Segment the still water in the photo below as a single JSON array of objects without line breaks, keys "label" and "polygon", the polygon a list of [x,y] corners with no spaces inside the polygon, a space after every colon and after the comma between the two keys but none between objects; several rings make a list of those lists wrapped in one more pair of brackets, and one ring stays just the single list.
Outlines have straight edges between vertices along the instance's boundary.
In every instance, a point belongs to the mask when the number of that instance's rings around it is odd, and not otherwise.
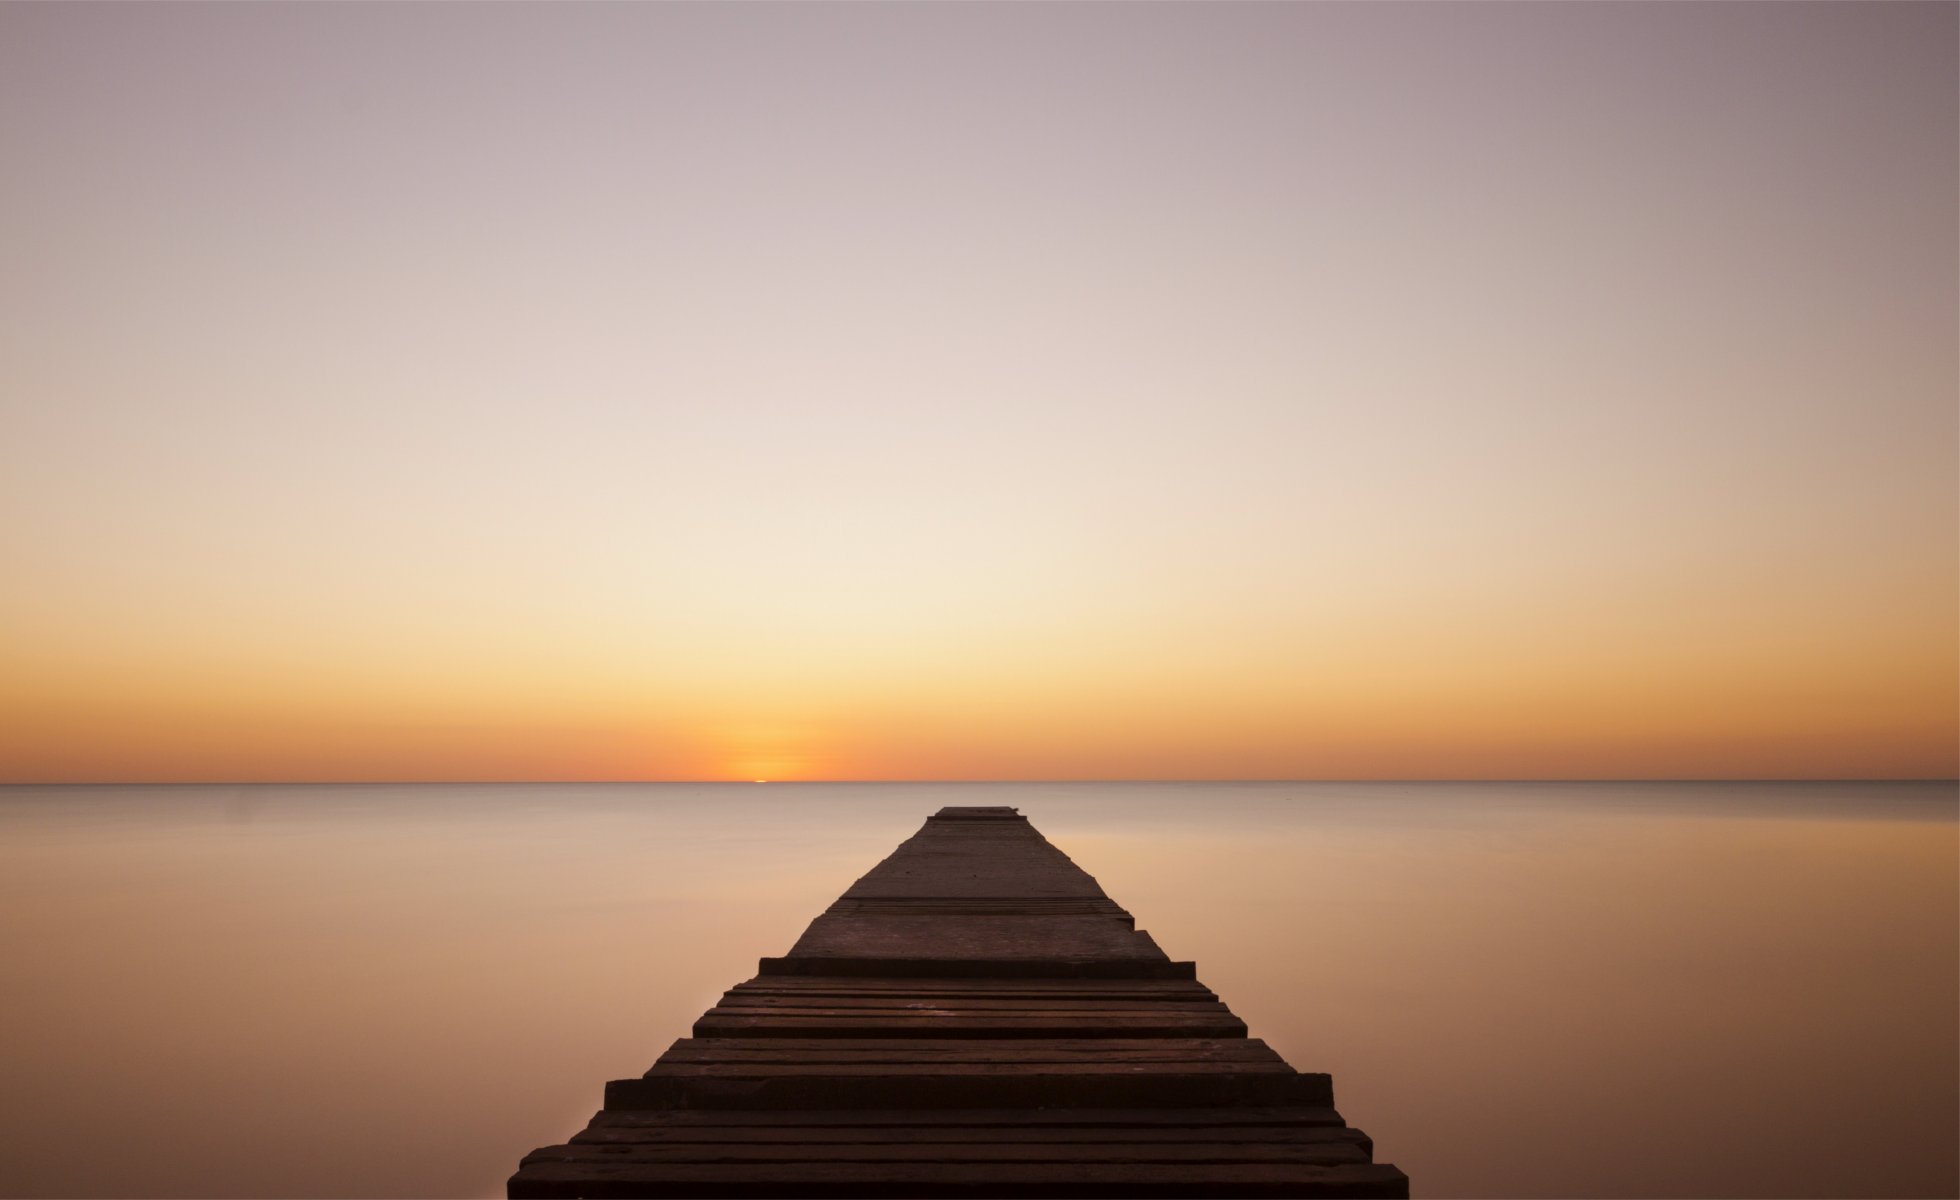
[{"label": "still water", "polygon": [[943,804],[1016,805],[1297,1068],[1333,1072],[1338,1105],[1427,1196],[1955,1196],[1960,1115],[1960,859],[1954,786],[1946,784],[1183,784],[264,786],[0,788],[0,1192],[52,1196],[495,1196],[525,1150],[569,1136],[599,1105],[603,1080],[639,1073],[712,1002]]}]

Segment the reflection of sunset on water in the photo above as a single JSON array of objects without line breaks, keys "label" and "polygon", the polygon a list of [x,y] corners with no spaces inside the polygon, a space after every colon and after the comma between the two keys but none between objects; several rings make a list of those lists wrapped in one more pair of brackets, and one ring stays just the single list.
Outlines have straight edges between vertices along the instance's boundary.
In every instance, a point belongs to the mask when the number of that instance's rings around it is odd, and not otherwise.
[{"label": "reflection of sunset on water", "polygon": [[[17,982],[0,997],[6,1027],[37,1032],[0,1043],[0,1125],[15,1135],[0,1162],[21,1194],[452,1195],[493,1193],[526,1147],[576,1131],[600,1104],[599,1081],[637,1075],[761,956],[784,953],[815,914],[930,813],[946,805],[1014,804],[1270,1044],[1295,1065],[1334,1073],[1337,1101],[1428,1194],[1470,1196],[1951,1195],[1956,1179],[1960,847],[1949,785],[832,785],[731,785],[0,789],[0,952]],[[102,1154],[102,1128],[141,1154]]]}]

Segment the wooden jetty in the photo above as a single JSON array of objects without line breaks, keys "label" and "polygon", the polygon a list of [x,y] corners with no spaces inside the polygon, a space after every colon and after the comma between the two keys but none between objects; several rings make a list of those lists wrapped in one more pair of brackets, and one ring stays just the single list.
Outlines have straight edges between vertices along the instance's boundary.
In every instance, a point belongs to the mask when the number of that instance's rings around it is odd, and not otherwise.
[{"label": "wooden jetty", "polygon": [[786,956],[761,959],[759,974],[728,992],[640,1078],[608,1082],[604,1107],[570,1143],[532,1151],[508,1183],[509,1197],[1197,1197],[1407,1197],[1409,1179],[1393,1165],[1372,1163],[1372,1142],[1334,1111],[1329,1075],[1296,1072],[1195,978],[1194,963],[1172,961],[1097,884],[1011,807],[945,807],[815,920]]}]

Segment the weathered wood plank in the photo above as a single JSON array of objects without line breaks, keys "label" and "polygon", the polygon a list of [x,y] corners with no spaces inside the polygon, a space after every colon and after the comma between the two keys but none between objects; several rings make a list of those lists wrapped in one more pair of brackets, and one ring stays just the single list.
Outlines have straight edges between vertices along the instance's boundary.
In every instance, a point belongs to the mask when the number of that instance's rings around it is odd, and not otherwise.
[{"label": "weathered wood plank", "polygon": [[867,1005],[759,1005],[715,1006],[703,1016],[734,1019],[793,1018],[839,1020],[900,1020],[908,1018],[956,1018],[967,1020],[1137,1021],[1144,1020],[1171,1024],[1183,1020],[1231,1024],[1239,1020],[1228,1011],[1216,1006],[1145,1006],[1118,1008],[1087,1006],[1059,1009],[1039,1004],[1013,1005],[1000,1004],[971,1008],[961,1004],[914,1003]]},{"label": "weathered wood plank", "polygon": [[1239,1107],[1125,1109],[1121,1108],[969,1109],[952,1112],[906,1109],[744,1111],[740,1110],[601,1110],[593,1116],[590,1127],[785,1128],[834,1128],[861,1127],[874,1129],[967,1127],[1009,1130],[1036,1128],[1080,1129],[1150,1127],[1162,1129],[1252,1126],[1301,1127],[1343,1127],[1341,1115],[1329,1106]]},{"label": "weathered wood plank", "polygon": [[[955,981],[920,980],[931,985],[903,991],[885,988],[759,989],[732,989],[720,998],[720,1003],[735,1005],[766,1003],[789,1005],[826,1005],[841,1001],[860,1002],[867,1006],[882,1005],[896,1006],[945,1004],[1017,1006],[1038,1005],[1097,1005],[1145,1007],[1172,1005],[1224,1004],[1217,996],[1206,989],[1173,992],[1143,993],[1125,991],[968,989],[957,987]],[[783,977],[781,983],[793,982],[795,977]],[[1031,979],[1027,982],[1057,982]]]},{"label": "weathered wood plank", "polygon": [[[1057,1037],[1104,1039],[1123,1036],[1117,1032],[1127,1024],[1147,1024],[1174,1032],[1129,1035],[1154,1039],[1200,1037],[1243,1038],[1243,1024],[1230,1014],[1161,1012],[1085,1013],[1058,1013],[998,1011],[920,1010],[818,1010],[716,1009],[703,1014],[702,1020],[775,1022],[820,1021],[854,1024],[860,1028],[871,1029],[885,1025],[915,1027],[928,1022],[944,1022],[962,1026],[991,1021],[1023,1026],[1050,1025],[1059,1028],[1071,1024],[1085,1031],[1073,1034],[1057,1033]],[[1235,1032],[1217,1035],[1175,1030],[1193,1024],[1220,1026]],[[889,1035],[912,1037],[912,1032]]]},{"label": "weathered wood plank", "polygon": [[1177,1057],[1140,1057],[1117,1060],[1076,1059],[1005,1062],[980,1059],[945,1061],[919,1061],[890,1058],[859,1060],[829,1060],[800,1056],[775,1060],[748,1057],[712,1059],[698,1062],[669,1061],[656,1064],[642,1077],[648,1080],[710,1078],[747,1079],[829,1078],[938,1079],[960,1080],[999,1077],[1052,1077],[1060,1080],[1106,1076],[1143,1080],[1172,1077],[1217,1076],[1232,1078],[1272,1076],[1290,1078],[1296,1074],[1291,1067],[1281,1063],[1194,1060]]},{"label": "weathered wood plank", "polygon": [[1238,1021],[1236,1017],[1215,1007],[1180,1008],[1173,1006],[1121,1008],[1084,1007],[1060,1010],[1037,1004],[1015,1006],[997,1005],[971,1009],[963,1005],[913,1004],[841,1007],[774,1005],[716,1006],[703,1016],[736,1019],[810,1019],[888,1021],[915,1018],[1028,1021],[1035,1020],[1097,1022],[1148,1021],[1171,1024],[1183,1020],[1230,1024]]},{"label": "weathered wood plank", "polygon": [[642,1078],[608,1081],[604,1105],[610,1109],[681,1107],[754,1108],[829,1108],[1175,1107],[1219,1105],[1328,1105],[1333,1101],[1328,1076],[1229,1064],[1114,1068],[1106,1066],[1038,1064],[1013,1067],[966,1066],[959,1069],[891,1066],[872,1072],[842,1067],[735,1067],[719,1065],[663,1068]]},{"label": "weathered wood plank", "polygon": [[1233,1016],[1228,1008],[1217,1003],[1054,1001],[1033,999],[969,1001],[953,999],[891,1000],[887,999],[821,998],[812,1000],[746,1001],[717,1004],[707,1011],[731,1016],[790,1016],[886,1018],[908,1016],[953,1016],[1015,1018],[1044,1018],[1173,1019],[1181,1017],[1219,1019]]},{"label": "weathered wood plank", "polygon": [[916,915],[930,913],[969,915],[1096,915],[1117,917],[1134,924],[1130,914],[1111,900],[1091,897],[883,896],[872,898],[840,898],[825,911],[830,915],[869,916],[893,913]]},{"label": "weathered wood plank", "polygon": [[524,1157],[524,1165],[546,1162],[639,1163],[732,1163],[736,1162],[871,1163],[1300,1163],[1335,1165],[1369,1161],[1355,1144],[1345,1141],[1197,1143],[1154,1141],[1067,1143],[968,1141],[893,1143],[578,1143],[542,1148]]},{"label": "weathered wood plank", "polygon": [[794,1164],[666,1164],[655,1166],[538,1163],[525,1168],[511,1179],[509,1195],[516,1198],[585,1197],[593,1198],[691,1196],[714,1197],[938,1197],[942,1196],[1164,1198],[1235,1196],[1250,1197],[1408,1197],[1408,1178],[1392,1166],[1363,1164],[1323,1167],[1310,1164]]},{"label": "weathered wood plank", "polygon": [[1205,1126],[1187,1129],[1141,1124],[1117,1127],[913,1125],[901,1126],[727,1126],[617,1125],[608,1123],[589,1126],[571,1139],[573,1144],[689,1144],[874,1145],[980,1143],[989,1145],[1040,1144],[1176,1144],[1237,1145],[1295,1143],[1306,1144],[1339,1143],[1366,1146],[1369,1141],[1361,1131],[1341,1126],[1273,1125]]},{"label": "weathered wood plank", "polygon": [[816,917],[783,961],[888,963],[901,975],[915,972],[899,969],[900,963],[957,961],[1020,964],[1063,962],[1096,963],[1139,970],[1161,967],[1170,962],[1147,932],[1130,928],[1126,922],[1100,915],[1029,916],[887,913],[874,916],[851,916],[826,913]]},{"label": "weathered wood plank", "polygon": [[[742,985],[723,994],[721,1002],[743,1004],[761,1001],[820,1004],[845,999],[901,1005],[921,1003],[1082,1004],[1140,1005],[1223,1003],[1217,995],[1194,981],[1113,980],[1102,983],[1032,978],[1015,981],[917,979],[909,989],[894,985],[902,981],[878,981],[876,986],[844,987],[827,978],[810,977],[822,986],[800,987],[804,980],[793,975],[771,978],[769,987]],[[1161,990],[1130,990],[1140,984]]]},{"label": "weathered wood plank", "polygon": [[797,956],[759,959],[758,973],[771,976],[828,975],[899,976],[943,978],[1049,979],[1145,979],[1184,980],[1195,979],[1195,962],[1111,957],[1055,957],[985,958],[877,957],[811,953]]},{"label": "weathered wood plank", "polygon": [[720,998],[722,1003],[749,1006],[842,1006],[846,1008],[898,1008],[944,1004],[992,1008],[1026,1008],[1033,1005],[1054,1008],[1161,1008],[1167,1004],[1198,1004],[1226,1008],[1218,997],[1205,994],[1137,994],[1126,992],[961,992],[952,988],[921,988],[907,992],[875,992],[871,990],[805,990],[801,992],[768,992],[754,988],[750,990],[730,990]]},{"label": "weathered wood plank", "polygon": [[897,1017],[840,1019],[777,1017],[724,1017],[710,1014],[691,1028],[695,1037],[824,1036],[847,1038],[873,1033],[882,1036],[1009,1038],[1037,1038],[1047,1036],[1172,1036],[1244,1037],[1246,1028],[1237,1018],[1204,1020],[1192,1018],[1170,1021],[1138,1019],[1054,1019]]},{"label": "weathered wood plank", "polygon": [[759,992],[781,994],[834,989],[852,994],[908,994],[923,991],[947,990],[953,994],[989,995],[1000,994],[1011,996],[1080,993],[1090,996],[1133,995],[1150,999],[1165,995],[1189,995],[1212,999],[1219,999],[1207,986],[1192,980],[1044,978],[1001,979],[971,978],[945,979],[894,977],[769,976],[752,978],[730,989],[731,993]]},{"label": "weathered wood plank", "polygon": [[998,1043],[973,1039],[854,1039],[850,1040],[775,1038],[764,1039],[682,1038],[672,1043],[659,1062],[784,1061],[962,1063],[1088,1062],[1109,1063],[1176,1061],[1232,1062],[1284,1067],[1284,1062],[1262,1039],[1162,1038],[1055,1038],[1036,1041],[1003,1040]]},{"label": "weathered wood plank", "polygon": [[1108,1021],[1143,1020],[1162,1022],[1193,1020],[1230,1023],[1238,1020],[1227,1010],[1209,1006],[1156,1006],[1117,1008],[1084,1006],[1062,1010],[1039,1004],[995,1005],[973,1008],[958,1004],[915,1003],[845,1006],[811,1005],[759,1005],[717,1006],[703,1015],[748,1019],[777,1018],[893,1020],[908,1018],[959,1018],[963,1019]]}]

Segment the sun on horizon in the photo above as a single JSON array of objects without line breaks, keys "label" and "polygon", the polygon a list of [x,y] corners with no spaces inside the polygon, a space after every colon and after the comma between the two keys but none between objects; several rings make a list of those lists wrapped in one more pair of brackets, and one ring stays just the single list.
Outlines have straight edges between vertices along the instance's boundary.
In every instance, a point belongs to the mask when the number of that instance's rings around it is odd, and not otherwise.
[{"label": "sun on horizon", "polygon": [[524,6],[127,6],[0,4],[0,237],[0,781],[471,779],[1949,778],[1960,772],[1960,347],[1953,5],[608,6],[565,15]]}]

